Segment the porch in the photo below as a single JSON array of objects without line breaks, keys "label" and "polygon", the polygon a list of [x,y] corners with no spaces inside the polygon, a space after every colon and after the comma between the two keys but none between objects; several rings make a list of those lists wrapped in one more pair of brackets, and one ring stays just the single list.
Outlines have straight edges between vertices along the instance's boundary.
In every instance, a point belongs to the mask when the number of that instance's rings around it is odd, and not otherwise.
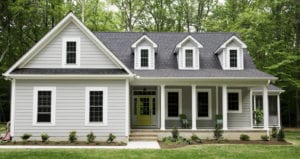
[{"label": "porch", "polygon": [[[223,130],[248,131],[258,131],[262,130],[266,131],[268,127],[280,126],[280,100],[279,95],[282,90],[276,90],[269,86],[261,85],[258,87],[255,85],[236,84],[224,85],[190,84],[192,85],[178,84],[174,85],[170,84],[150,85],[147,84],[143,85],[139,84],[130,86],[130,126],[132,130],[140,130],[144,129],[155,130],[161,132],[168,132],[175,126],[180,129],[183,128],[182,121],[180,118],[181,115],[185,115],[188,122],[188,126],[180,131],[192,132],[201,131],[209,132],[213,130],[216,123],[217,118],[221,116],[221,119]],[[256,117],[254,113],[252,113],[258,109],[262,109],[263,115],[263,120],[259,123],[255,121]]]}]

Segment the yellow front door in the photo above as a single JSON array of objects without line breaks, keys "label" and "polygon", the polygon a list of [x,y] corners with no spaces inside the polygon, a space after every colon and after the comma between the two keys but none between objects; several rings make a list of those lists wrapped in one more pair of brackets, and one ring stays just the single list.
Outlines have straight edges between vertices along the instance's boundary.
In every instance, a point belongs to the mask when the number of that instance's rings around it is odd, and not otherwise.
[{"label": "yellow front door", "polygon": [[147,126],[147,125],[151,125],[151,117],[152,103],[151,96],[139,96],[137,100],[137,121],[138,125]]}]

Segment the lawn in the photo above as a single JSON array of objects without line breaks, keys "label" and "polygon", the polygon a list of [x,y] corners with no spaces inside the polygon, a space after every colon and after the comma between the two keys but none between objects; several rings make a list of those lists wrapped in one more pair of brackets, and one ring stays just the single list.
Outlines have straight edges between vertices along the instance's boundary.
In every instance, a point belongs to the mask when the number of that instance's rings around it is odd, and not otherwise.
[{"label": "lawn", "polygon": [[242,158],[251,159],[264,159],[268,158],[273,159],[295,159],[300,158],[300,131],[287,131],[286,136],[288,141],[295,143],[295,145],[280,146],[256,145],[210,145],[190,146],[182,148],[176,149],[148,150],[110,150],[80,149],[28,149],[14,150],[0,149],[0,159],[15,159],[13,158],[20,159],[18,158],[27,159],[48,159],[52,158],[54,159],[58,158],[63,159],[74,159],[72,158],[81,159],[91,159],[95,158],[99,159],[104,158],[116,159],[125,158],[137,159],[144,158],[142,159],[155,158],[164,159],[168,158],[187,159],[205,158],[206,159],[238,159]]}]

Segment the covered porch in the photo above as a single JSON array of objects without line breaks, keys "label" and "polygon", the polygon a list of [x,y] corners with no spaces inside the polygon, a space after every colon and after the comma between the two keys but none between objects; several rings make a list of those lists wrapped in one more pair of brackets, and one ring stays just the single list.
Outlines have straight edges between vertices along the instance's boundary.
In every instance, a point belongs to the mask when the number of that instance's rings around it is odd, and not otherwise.
[{"label": "covered porch", "polygon": [[[245,131],[260,130],[266,130],[270,126],[280,126],[280,100],[279,95],[281,91],[270,86],[268,84],[257,81],[246,81],[245,83],[240,81],[225,82],[217,81],[213,82],[209,81],[180,82],[176,81],[162,82],[138,82],[136,81],[131,83],[130,90],[130,125],[131,129],[136,130],[144,129],[162,131],[168,131],[174,127],[187,131],[210,131],[214,128],[218,117],[224,130],[241,130]],[[261,102],[260,107],[263,113],[263,121],[257,125],[254,112],[257,107],[257,95],[261,95]],[[187,127],[183,126],[180,116],[185,116],[188,122]],[[270,115],[269,103],[274,103],[274,99],[276,99],[276,108],[272,105],[272,115]],[[275,98],[268,95],[270,95],[277,97]],[[277,114],[273,115],[275,111]]]}]

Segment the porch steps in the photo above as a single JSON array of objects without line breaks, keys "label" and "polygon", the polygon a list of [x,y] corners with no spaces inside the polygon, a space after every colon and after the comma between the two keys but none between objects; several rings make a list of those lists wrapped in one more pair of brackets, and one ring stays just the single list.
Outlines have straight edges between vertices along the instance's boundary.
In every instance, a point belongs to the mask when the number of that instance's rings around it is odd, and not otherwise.
[{"label": "porch steps", "polygon": [[129,141],[157,141],[158,139],[157,134],[154,132],[148,132],[140,131],[142,132],[136,131],[131,131],[131,133],[129,137]]}]

